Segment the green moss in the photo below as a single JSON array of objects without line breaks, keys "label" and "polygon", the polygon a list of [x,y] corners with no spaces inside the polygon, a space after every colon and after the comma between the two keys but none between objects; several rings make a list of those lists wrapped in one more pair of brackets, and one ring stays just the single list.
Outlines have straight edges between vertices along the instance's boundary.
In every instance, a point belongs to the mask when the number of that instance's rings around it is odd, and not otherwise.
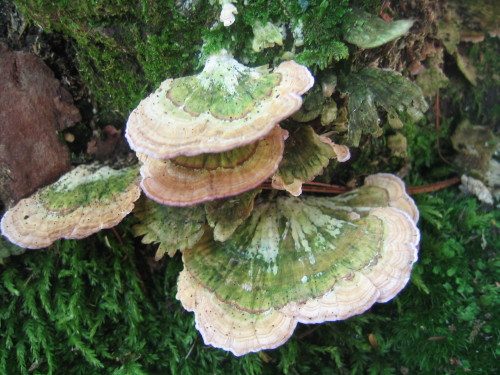
[{"label": "green moss", "polygon": [[499,38],[487,37],[485,42],[471,45],[466,50],[466,55],[477,72],[478,78],[476,87],[463,82],[462,87],[456,86],[457,92],[451,92],[452,97],[461,100],[462,104],[460,110],[462,114],[475,123],[483,125],[498,124],[500,121],[500,104],[497,99],[499,95],[500,79],[496,74],[500,69],[500,60],[497,52],[500,48],[500,43]]},{"label": "green moss", "polygon": [[164,2],[152,0],[144,0],[140,2],[103,0],[97,1],[86,0],[78,1],[19,0],[15,2],[24,14],[39,24],[47,31],[57,31],[74,40],[74,46],[80,73],[101,106],[101,112],[104,121],[114,119],[123,119],[145,94],[157,86],[159,81],[171,76],[179,76],[188,68],[193,69],[197,61],[195,57],[202,43],[202,33],[212,8],[200,6],[194,9],[189,19],[177,9],[174,1]]}]

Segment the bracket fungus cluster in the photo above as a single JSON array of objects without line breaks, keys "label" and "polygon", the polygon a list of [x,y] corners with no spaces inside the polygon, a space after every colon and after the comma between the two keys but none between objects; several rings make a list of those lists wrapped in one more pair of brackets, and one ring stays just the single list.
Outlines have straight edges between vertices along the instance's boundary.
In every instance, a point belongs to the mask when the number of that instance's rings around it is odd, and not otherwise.
[{"label": "bracket fungus cluster", "polygon": [[202,72],[196,75],[165,80],[157,90],[141,102],[128,118],[126,137],[132,149],[136,151],[142,163],[141,172],[142,178],[141,187],[147,196],[162,204],[177,206],[187,206],[228,196],[233,196],[256,187],[275,172],[281,160],[288,132],[280,128],[278,123],[298,110],[302,103],[301,95],[312,87],[315,80],[307,68],[292,61],[283,62],[272,71],[265,67],[249,68],[239,63],[224,51],[220,54],[209,57]]},{"label": "bracket fungus cluster", "polygon": [[[136,215],[140,223],[133,228],[144,243],[160,243],[156,258],[181,250],[184,268],[179,277],[177,297],[186,309],[195,313],[196,326],[207,343],[239,355],[280,346],[292,335],[297,323],[318,323],[343,319],[364,312],[375,303],[391,300],[406,284],[415,261],[420,234],[416,226],[418,211],[400,179],[392,175],[380,174],[367,177],[364,186],[336,197],[258,196],[257,186],[272,175],[272,186],[297,196],[302,193],[302,184],[318,176],[333,158],[340,162],[350,159],[349,149],[315,133],[311,126],[302,126],[288,132],[278,125],[302,106],[302,95],[312,87],[315,80],[307,68],[293,61],[285,61],[272,71],[265,67],[248,68],[224,52],[209,58],[202,72],[196,75],[166,80],[131,113],[127,123],[126,138],[140,160],[141,189],[154,201],[142,200],[137,206]],[[19,203],[5,214],[1,222],[2,233],[12,242],[27,248],[46,247],[59,238],[81,238],[115,225],[132,210],[140,194],[136,167],[117,171],[92,165],[78,167],[58,181]],[[379,75],[368,71],[365,76]],[[403,102],[408,107],[415,103]]]},{"label": "bracket fungus cluster", "polygon": [[239,355],[280,346],[291,336],[297,323],[318,323],[343,319],[364,312],[376,302],[386,302],[395,296],[407,283],[413,263],[417,260],[417,249],[419,234],[416,224],[418,212],[412,200],[406,195],[404,184],[394,175],[380,174],[369,177],[363,187],[333,198],[315,197],[281,197],[273,201],[261,200],[255,204],[253,212],[224,243],[215,241],[211,232],[207,229],[197,245],[183,252],[184,269],[179,277],[177,297],[186,309],[195,313],[196,326],[207,343]]},{"label": "bracket fungus cluster", "polygon": [[[304,197],[281,197],[265,200],[253,189],[274,173],[273,186],[299,196],[303,183],[319,175],[332,158],[342,162],[350,158],[349,149],[317,134],[307,125],[294,130],[285,144],[288,133],[277,124],[298,110],[302,103],[301,95],[312,87],[314,80],[308,69],[292,61],[285,61],[272,71],[262,67],[248,68],[224,53],[209,58],[203,71],[197,75],[166,80],[131,113],[127,125],[126,138],[141,160],[141,187],[148,197],[166,206],[193,206],[181,208],[161,206],[150,202],[137,214],[142,223],[136,227],[136,234],[144,236],[144,243],[159,242],[158,259],[166,252],[182,251],[184,268],[179,277],[177,297],[186,309],[195,313],[196,326],[207,343],[239,355],[280,346],[291,336],[297,323],[315,323],[344,319],[363,312],[376,302],[384,302],[394,297],[407,283],[412,265],[416,261],[419,232],[416,226],[418,212],[400,179],[391,175],[381,174],[368,177],[363,187],[334,198]],[[204,210],[194,204],[206,201]]]},{"label": "bracket fungus cluster", "polygon": [[103,229],[115,226],[134,208],[134,202],[140,197],[140,190],[138,185],[137,168],[131,167],[119,170],[93,165],[81,165],[64,175],[56,182],[43,188],[33,195],[25,199],[20,200],[17,204],[5,213],[0,223],[2,234],[15,244],[25,248],[35,249],[49,246],[56,240],[62,238],[73,239],[84,238]]}]

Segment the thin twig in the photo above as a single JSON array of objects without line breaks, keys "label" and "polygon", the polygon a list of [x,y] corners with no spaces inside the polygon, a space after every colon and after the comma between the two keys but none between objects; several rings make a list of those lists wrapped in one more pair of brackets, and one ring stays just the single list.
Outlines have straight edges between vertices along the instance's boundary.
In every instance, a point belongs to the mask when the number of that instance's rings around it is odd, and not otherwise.
[{"label": "thin twig", "polygon": [[442,181],[427,185],[415,186],[410,186],[406,188],[407,193],[411,195],[412,195],[430,192],[439,190],[453,185],[459,182],[460,182],[460,177],[455,177],[450,179]]},{"label": "thin twig", "polygon": [[[310,192],[330,194],[340,194],[352,190],[352,188],[345,186],[335,185],[331,185],[323,183],[311,182],[307,182],[302,185],[302,190],[305,192]],[[450,179],[426,185],[416,186],[411,186],[405,188],[408,194],[412,195],[431,192],[446,188],[460,182],[460,177],[455,177]],[[275,189],[272,185],[270,181],[266,181],[259,186],[259,188],[264,189],[273,190]]]},{"label": "thin twig", "polygon": [[194,348],[197,341],[197,337],[196,337],[192,345],[189,350],[184,359],[186,360],[191,354]]},{"label": "thin twig", "polygon": [[[346,186],[332,185],[323,183],[313,182],[307,182],[302,184],[302,191],[313,192],[323,193],[330,194],[338,194],[346,192],[352,189]],[[276,189],[272,185],[270,181],[266,181],[259,186],[258,188],[271,190]]]}]

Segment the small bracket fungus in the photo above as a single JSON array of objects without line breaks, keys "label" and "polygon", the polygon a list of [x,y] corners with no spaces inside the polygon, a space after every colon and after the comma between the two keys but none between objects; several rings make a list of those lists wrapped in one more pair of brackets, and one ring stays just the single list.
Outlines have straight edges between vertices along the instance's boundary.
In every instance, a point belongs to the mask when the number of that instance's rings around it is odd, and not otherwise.
[{"label": "small bracket fungus", "polygon": [[250,216],[254,206],[254,198],[262,191],[258,189],[254,189],[237,196],[218,200],[208,203],[205,206],[206,215],[208,223],[213,229],[213,233],[215,241],[225,241],[230,238],[236,229],[246,218]]},{"label": "small bracket fungus", "polygon": [[364,186],[358,190],[370,190],[370,193],[360,194],[349,192],[342,195],[345,199],[350,200],[355,207],[393,207],[405,212],[410,216],[416,224],[419,220],[419,211],[412,198],[406,193],[405,184],[400,178],[394,175],[385,173],[379,173],[365,177]]},{"label": "small bracket fungus", "polygon": [[349,24],[345,33],[344,38],[346,41],[364,49],[375,48],[398,38],[407,33],[412,26],[414,22],[413,20],[401,20],[389,22],[386,21],[377,16],[375,16],[360,10],[354,10],[351,15],[354,20],[353,24]]},{"label": "small bracket fungus", "polygon": [[[291,335],[297,323],[318,323],[343,319],[364,312],[376,302],[385,302],[394,297],[408,282],[413,263],[417,260],[419,232],[412,217],[416,208],[410,198],[401,196],[405,185],[396,177],[388,175],[376,175],[368,185],[335,198],[278,198],[275,202],[257,202],[252,213],[226,242],[216,242],[208,229],[197,245],[183,253],[184,269],[179,277],[177,297],[188,310],[195,312],[196,326],[204,338],[205,343],[228,350],[238,355],[276,347],[284,343]],[[408,208],[411,215],[402,210],[397,206]]]},{"label": "small bracket fungus", "polygon": [[270,22],[267,22],[264,26],[260,21],[256,21],[253,28],[254,37],[252,43],[252,49],[256,52],[260,52],[264,49],[273,47],[276,45],[283,46],[283,37],[281,29],[277,26]]},{"label": "small bracket fungus", "polygon": [[133,227],[134,235],[139,236],[145,235],[142,239],[142,243],[146,244],[155,243],[160,243],[154,259],[160,260],[166,252],[169,256],[173,256],[177,250],[182,251],[193,246],[198,242],[205,230],[205,213],[202,206],[195,206],[188,208],[171,207],[162,205],[147,199],[140,199],[133,214],[140,220],[140,223]]},{"label": "small bracket fungus", "polygon": [[284,147],[284,140],[287,136],[288,132],[276,126],[265,138],[257,142],[222,153],[203,154],[190,157],[183,156],[165,160],[153,158],[143,154],[138,154],[139,159],[144,163],[141,169],[142,180],[141,188],[148,197],[162,204],[177,206],[188,206],[203,202],[226,197],[236,195],[256,187],[276,171],[282,158]]},{"label": "small bracket fungus", "polygon": [[105,166],[100,168],[96,165],[81,165],[63,176],[56,182],[40,190],[31,197],[22,200],[4,214],[0,224],[2,234],[12,242],[22,247],[33,249],[47,247],[56,240],[62,238],[82,238],[90,235],[102,229],[115,226],[134,208],[134,202],[140,197],[140,190],[138,184],[138,172],[136,167],[115,170]]},{"label": "small bracket fungus", "polygon": [[461,184],[459,188],[463,193],[467,193],[475,195],[481,202],[492,205],[494,204],[494,200],[492,195],[488,188],[482,181],[466,175],[461,175]]},{"label": "small bracket fungus", "polygon": [[465,119],[460,122],[451,138],[452,145],[457,152],[454,161],[457,165],[469,175],[481,180],[485,183],[495,199],[500,200],[500,160],[495,156],[500,155],[500,139],[488,126],[474,125],[470,121]]},{"label": "small bracket fungus", "polygon": [[349,139],[353,146],[358,146],[362,133],[368,133],[375,137],[382,135],[382,130],[379,126],[380,121],[376,103],[393,116],[398,112],[406,112],[415,120],[419,120],[428,107],[420,87],[400,74],[396,72],[373,68],[365,68],[359,72],[351,74],[341,81],[341,91],[349,95],[348,107],[349,111]]},{"label": "small bracket fungus", "polygon": [[235,18],[234,14],[239,14],[235,5],[231,3],[231,0],[223,0],[221,1],[222,5],[222,8],[219,19],[226,27],[230,26],[235,22]]},{"label": "small bracket fungus", "polygon": [[131,114],[127,123],[126,137],[132,149],[158,159],[170,159],[181,155],[192,156],[207,153],[219,153],[252,143],[264,137],[282,120],[288,117],[300,108],[302,101],[301,96],[314,84],[314,79],[307,68],[292,61],[283,62],[271,72],[265,67],[249,68],[239,63],[225,52],[209,57],[203,71],[197,75],[167,80],[152,94],[141,102]]},{"label": "small bracket fungus", "polygon": [[324,105],[325,99],[323,95],[322,91],[319,86],[315,86],[304,98],[303,104],[298,112],[294,114],[292,118],[298,122],[306,123],[311,121],[318,117],[321,113]]},{"label": "small bracket fungus", "polygon": [[406,158],[407,157],[407,153],[408,147],[407,139],[402,133],[398,132],[397,133],[388,137],[387,147],[391,150],[391,155],[398,157]]},{"label": "small bracket fungus", "polygon": [[318,136],[310,126],[303,126],[294,131],[286,142],[283,160],[279,167],[277,172],[272,179],[272,186],[276,189],[280,189],[288,191],[292,195],[297,196],[302,193],[302,184],[312,180],[323,171],[331,159],[335,158],[340,162],[344,162],[350,158],[349,149],[345,146],[334,144],[328,137],[322,136]]}]

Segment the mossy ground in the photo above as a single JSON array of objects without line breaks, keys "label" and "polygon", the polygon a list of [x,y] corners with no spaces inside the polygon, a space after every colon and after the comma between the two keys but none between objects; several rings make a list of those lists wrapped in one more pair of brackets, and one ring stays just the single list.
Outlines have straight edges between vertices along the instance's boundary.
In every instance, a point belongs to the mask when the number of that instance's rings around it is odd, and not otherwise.
[{"label": "mossy ground", "polygon": [[[290,340],[280,348],[238,358],[220,350],[205,346],[194,326],[193,314],[186,312],[175,298],[177,276],[182,266],[180,255],[157,263],[153,261],[155,246],[145,246],[130,234],[136,219],[129,218],[114,230],[106,230],[83,241],[61,241],[45,251],[32,251],[8,258],[0,269],[0,373],[5,374],[277,374],[490,374],[498,372],[498,325],[499,233],[500,212],[480,203],[473,197],[461,195],[456,187],[415,197],[422,216],[419,225],[422,232],[419,261],[415,266],[410,285],[391,302],[376,305],[365,314],[344,321],[313,326],[300,325]],[[90,0],[74,1],[16,0],[26,17],[43,26],[46,33],[58,32],[71,40],[79,72],[94,96],[104,125],[109,121],[122,122],[133,107],[165,78],[190,74],[199,71],[203,57],[223,46],[254,65],[270,63],[281,53],[278,47],[267,49],[257,56],[250,54],[253,21],[279,21],[282,14],[300,15],[309,26],[304,49],[296,54],[299,60],[317,71],[346,55],[345,45],[340,40],[340,25],[348,10],[348,2],[308,1],[251,1],[233,28],[211,27],[218,16],[217,8],[209,2]],[[462,116],[493,128],[498,123],[497,84],[490,78],[498,68],[498,39],[488,37],[484,43],[468,46],[466,53],[476,64],[480,77],[478,85],[473,88],[455,67],[452,60],[447,58],[445,71],[451,80],[450,86],[441,92],[440,128],[436,129],[436,110],[430,110],[418,124],[404,117],[405,127],[399,131],[408,138],[407,157],[393,157],[387,146],[387,137],[395,132],[384,124],[384,135],[378,138],[365,137],[350,162],[329,168],[323,178],[344,183],[375,171],[406,171],[408,184],[419,185],[447,178],[457,170],[448,163],[453,154],[450,137]],[[368,1],[367,8],[374,9],[378,2]]]}]

